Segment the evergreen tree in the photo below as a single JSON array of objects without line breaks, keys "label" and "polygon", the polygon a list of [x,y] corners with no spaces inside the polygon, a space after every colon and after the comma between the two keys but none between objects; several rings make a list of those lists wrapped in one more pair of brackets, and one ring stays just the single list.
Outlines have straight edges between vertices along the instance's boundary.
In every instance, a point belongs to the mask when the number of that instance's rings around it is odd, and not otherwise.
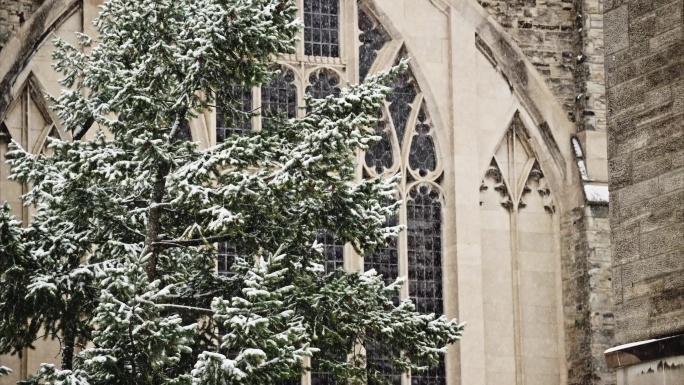
[{"label": "evergreen tree", "polygon": [[[384,227],[385,219],[396,212],[394,180],[378,178],[355,182],[354,155],[380,139],[374,134],[379,109],[390,88],[384,86],[407,67],[405,63],[323,100],[307,99],[307,115],[299,120],[274,117],[262,131],[245,136],[231,136],[223,143],[205,150],[181,138],[188,121],[213,108],[218,90],[229,85],[251,87],[267,82],[273,74],[273,60],[279,53],[292,52],[300,26],[292,0],[109,0],[95,23],[99,33],[97,42],[80,35],[85,50],[56,40],[56,69],[62,73],[65,90],[53,101],[62,124],[79,138],[92,123],[101,128],[93,139],[68,142],[51,139],[52,157],[33,156],[14,144],[9,156],[14,178],[31,186],[23,202],[39,209],[30,226],[24,229],[4,207],[0,212],[0,284],[11,289],[0,294],[0,353],[19,353],[43,335],[61,340],[63,356],[61,368],[46,364],[28,383],[65,384],[270,384],[302,374],[304,357],[313,356],[347,383],[365,382],[364,358],[358,346],[379,342],[391,352],[390,361],[403,370],[417,371],[439,360],[449,344],[459,340],[463,327],[454,320],[417,313],[410,300],[396,301],[403,279],[387,287],[375,272],[325,272],[317,235],[323,228],[334,232],[339,241],[351,243],[360,254],[371,251],[401,229]],[[217,243],[222,240],[239,246],[240,254],[227,276],[216,274]],[[239,120],[238,108],[231,115]]]}]

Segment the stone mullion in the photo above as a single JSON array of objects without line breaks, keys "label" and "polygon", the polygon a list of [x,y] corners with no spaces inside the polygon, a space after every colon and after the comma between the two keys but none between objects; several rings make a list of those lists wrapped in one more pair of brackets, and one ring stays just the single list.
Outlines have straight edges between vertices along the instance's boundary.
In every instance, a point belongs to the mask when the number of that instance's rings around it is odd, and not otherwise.
[{"label": "stone mullion", "polygon": [[525,381],[523,373],[524,367],[523,356],[522,323],[522,319],[520,299],[520,284],[518,224],[518,210],[519,198],[517,195],[518,177],[515,159],[516,151],[516,134],[515,130],[510,130],[507,136],[508,154],[508,173],[509,189],[513,190],[509,192],[512,203],[510,213],[511,264],[512,284],[512,299],[514,322],[514,343],[515,361],[516,385],[523,385]]}]

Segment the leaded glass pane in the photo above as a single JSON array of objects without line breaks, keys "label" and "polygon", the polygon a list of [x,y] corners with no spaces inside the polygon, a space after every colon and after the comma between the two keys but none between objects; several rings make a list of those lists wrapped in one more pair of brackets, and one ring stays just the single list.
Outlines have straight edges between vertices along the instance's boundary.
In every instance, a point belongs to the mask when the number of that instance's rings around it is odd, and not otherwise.
[{"label": "leaded glass pane", "polygon": [[221,143],[228,137],[234,134],[248,134],[252,129],[251,115],[252,107],[252,96],[251,89],[235,85],[225,87],[217,92],[216,104],[217,128],[216,137],[217,143]]},{"label": "leaded glass pane", "polygon": [[274,76],[270,83],[261,87],[261,101],[262,105],[261,110],[263,125],[266,126],[269,120],[268,118],[282,113],[287,118],[295,118],[297,109],[297,89],[294,83],[295,77],[293,71],[283,68],[280,72]]},{"label": "leaded glass pane", "polygon": [[339,83],[340,85],[340,80],[336,73],[330,70],[323,69],[312,73],[309,77],[310,86],[307,88],[306,92],[310,94],[317,99],[322,99],[330,95],[339,96],[340,92]]},{"label": "leaded glass pane", "polygon": [[[380,276],[381,274],[386,285],[392,283],[397,279],[399,273],[398,246],[396,237],[391,237],[387,239],[387,244],[383,247],[378,247],[374,253],[365,256],[364,261],[364,266],[365,272],[373,268]],[[396,216],[386,220],[386,227],[396,226],[398,222],[398,218]]]},{"label": "leaded glass pane", "polygon": [[235,246],[229,242],[225,241],[218,243],[218,273],[222,275],[230,275],[230,270],[235,261],[238,256],[237,250]]},{"label": "leaded glass pane", "polygon": [[[410,192],[408,201],[406,205],[407,213],[407,229],[408,247],[409,295],[414,301],[417,311],[424,314],[434,313],[438,315],[443,314],[442,257],[442,210],[438,190],[425,186],[413,188]],[[443,359],[440,364],[426,372],[412,374],[411,378],[412,384],[419,385],[446,384],[446,376]]]},{"label": "leaded glass pane", "polygon": [[363,81],[371,68],[377,57],[377,53],[389,40],[388,35],[382,26],[378,23],[361,7],[358,8],[358,25],[361,32],[358,40],[362,43],[359,47],[359,72],[360,80]]},{"label": "leaded glass pane", "polygon": [[432,136],[428,135],[431,129],[431,126],[427,118],[424,107],[421,107],[416,124],[414,133],[411,144],[409,156],[409,164],[411,169],[418,170],[421,176],[425,176],[430,171],[434,171],[436,167],[436,157],[435,148]]},{"label": "leaded glass pane", "polygon": [[304,33],[304,39],[305,55],[316,56],[335,57],[339,57],[339,0],[304,0],[304,22],[305,26]]},{"label": "leaded glass pane", "polygon": [[[336,385],[345,382],[335,378],[335,375],[322,366],[316,358],[319,355],[312,357],[311,372],[311,385]],[[336,350],[333,352],[328,351],[318,353],[322,355],[325,355],[326,359],[341,362],[345,362],[347,358],[347,354],[345,352]],[[333,359],[329,358],[331,357],[336,357]]]},{"label": "leaded glass pane", "polygon": [[344,261],[343,257],[344,253],[344,245],[339,244],[336,240],[333,232],[326,230],[322,230],[317,237],[317,242],[323,245],[323,252],[325,259],[325,269],[326,273],[329,273],[344,267]]},{"label": "leaded glass pane", "polygon": [[413,298],[418,312],[426,314],[433,313],[443,315],[442,290],[442,222],[441,205],[437,191],[426,186],[412,188],[410,198],[406,204],[407,212],[407,229],[408,245],[409,295]]},{"label": "leaded glass pane", "polygon": [[396,133],[399,144],[402,147],[405,132],[409,118],[411,114],[411,105],[415,100],[418,92],[416,87],[410,74],[406,72],[398,75],[393,86],[393,90],[390,94],[387,99],[390,103],[389,110]]},{"label": "leaded glass pane", "polygon": [[[317,242],[323,244],[323,252],[325,259],[324,265],[326,273],[330,273],[336,270],[344,268],[344,246],[340,244],[336,241],[334,233],[328,230],[322,230],[317,237]],[[333,374],[321,367],[315,357],[312,360],[311,385],[333,385],[337,383]],[[346,359],[346,355],[342,355],[340,359],[342,360]],[[331,352],[323,352],[320,354],[328,354]]]},{"label": "leaded glass pane", "polygon": [[390,134],[386,130],[386,122],[379,122],[376,127],[376,135],[380,136],[381,140],[369,148],[365,155],[365,159],[367,167],[375,169],[376,173],[380,174],[393,165],[393,155]]},{"label": "leaded glass pane", "polygon": [[368,384],[379,384],[373,377],[375,371],[380,380],[393,385],[401,385],[401,372],[393,367],[389,359],[383,354],[380,343],[369,344],[371,343],[365,345],[366,351],[366,365],[369,376]]},{"label": "leaded glass pane", "polygon": [[412,374],[411,377],[411,385],[446,385],[446,376],[445,363],[443,358],[438,365],[424,372]]}]

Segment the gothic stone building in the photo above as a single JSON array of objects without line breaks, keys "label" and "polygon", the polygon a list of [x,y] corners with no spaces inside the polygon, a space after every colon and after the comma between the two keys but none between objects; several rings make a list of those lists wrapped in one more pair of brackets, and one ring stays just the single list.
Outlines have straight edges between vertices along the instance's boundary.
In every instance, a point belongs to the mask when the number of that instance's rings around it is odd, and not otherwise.
[{"label": "gothic stone building", "polygon": [[[603,0],[297,0],[305,27],[296,53],[281,58],[281,75],[270,83],[250,90],[227,87],[222,91],[240,97],[245,108],[301,116],[305,92],[319,98],[394,64],[400,57],[411,57],[410,72],[397,80],[383,112],[384,123],[377,128],[382,141],[367,153],[358,155],[358,176],[403,173],[397,192],[406,203],[395,221],[406,224],[408,229],[392,244],[363,260],[350,248],[324,236],[331,265],[353,270],[374,268],[387,277],[409,276],[409,283],[401,295],[413,297],[422,311],[443,313],[469,323],[463,341],[451,347],[443,364],[427,373],[412,376],[384,368],[387,379],[396,384],[507,385],[615,384],[615,373],[606,367],[602,352],[613,345],[613,327],[608,204],[603,27]],[[0,0],[0,157],[4,157],[10,137],[35,153],[48,152],[45,145],[47,135],[72,141],[53,114],[43,93],[59,94],[57,76],[50,66],[53,34],[72,42],[76,31],[91,34],[99,0]],[[258,116],[238,127],[225,127],[220,107],[190,123],[190,135],[203,146],[212,146],[228,135],[260,129],[263,119]],[[41,341],[21,358],[0,356],[0,364],[15,369],[13,376],[0,382],[6,385],[35,372],[41,362],[57,362],[58,345]],[[0,165],[0,199],[9,201],[18,217],[29,222],[32,208],[21,206],[19,198],[26,187],[9,180],[6,164]],[[328,384],[325,372],[303,375],[302,384]],[[225,269],[234,250],[230,245],[220,245],[219,269]],[[372,346],[367,346],[370,365],[383,365]]]}]

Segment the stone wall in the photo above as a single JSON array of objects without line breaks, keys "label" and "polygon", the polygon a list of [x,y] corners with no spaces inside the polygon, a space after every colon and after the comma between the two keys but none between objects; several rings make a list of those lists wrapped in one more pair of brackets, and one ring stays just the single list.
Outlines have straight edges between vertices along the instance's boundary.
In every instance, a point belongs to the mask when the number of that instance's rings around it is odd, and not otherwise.
[{"label": "stone wall", "polygon": [[507,31],[546,80],[546,83],[562,104],[570,120],[575,122],[576,118],[575,98],[577,94],[575,84],[575,69],[577,34],[577,12],[572,0],[548,0],[526,1],[494,0],[477,0]]},{"label": "stone wall", "polygon": [[575,75],[577,96],[576,97],[578,131],[593,130],[604,132],[606,128],[605,83],[604,57],[605,59],[604,44],[603,15],[604,0],[583,0],[577,1],[578,13],[578,42],[575,53],[576,69]]},{"label": "stone wall", "polygon": [[[582,183],[607,184],[605,137],[606,123],[603,13],[604,0],[542,0],[532,1],[478,0],[512,37],[535,66],[564,108],[569,119],[574,123],[586,153],[588,174]],[[608,205],[592,203],[575,209],[563,219],[562,230],[563,299],[565,326],[568,384],[575,385],[599,384],[607,385],[616,383],[615,371],[607,368],[602,352],[614,345],[614,323],[611,285],[612,273]]]},{"label": "stone wall", "polygon": [[616,307],[616,343],[626,343],[684,332],[684,79],[683,2],[668,0],[607,0],[605,6],[606,83],[607,89],[608,122],[611,204],[611,222],[613,246],[613,279]]},{"label": "stone wall", "polygon": [[564,220],[562,224],[563,248],[562,252],[563,286],[563,301],[565,320],[566,352],[568,359],[568,385],[615,384],[616,379],[614,370],[607,369],[602,353],[613,345],[614,322],[611,283],[611,252],[609,234],[608,206],[603,204],[592,204],[572,211]]},{"label": "stone wall", "polygon": [[0,51],[4,47],[6,43],[29,17],[32,15],[35,10],[39,7],[43,0],[0,0]]}]

